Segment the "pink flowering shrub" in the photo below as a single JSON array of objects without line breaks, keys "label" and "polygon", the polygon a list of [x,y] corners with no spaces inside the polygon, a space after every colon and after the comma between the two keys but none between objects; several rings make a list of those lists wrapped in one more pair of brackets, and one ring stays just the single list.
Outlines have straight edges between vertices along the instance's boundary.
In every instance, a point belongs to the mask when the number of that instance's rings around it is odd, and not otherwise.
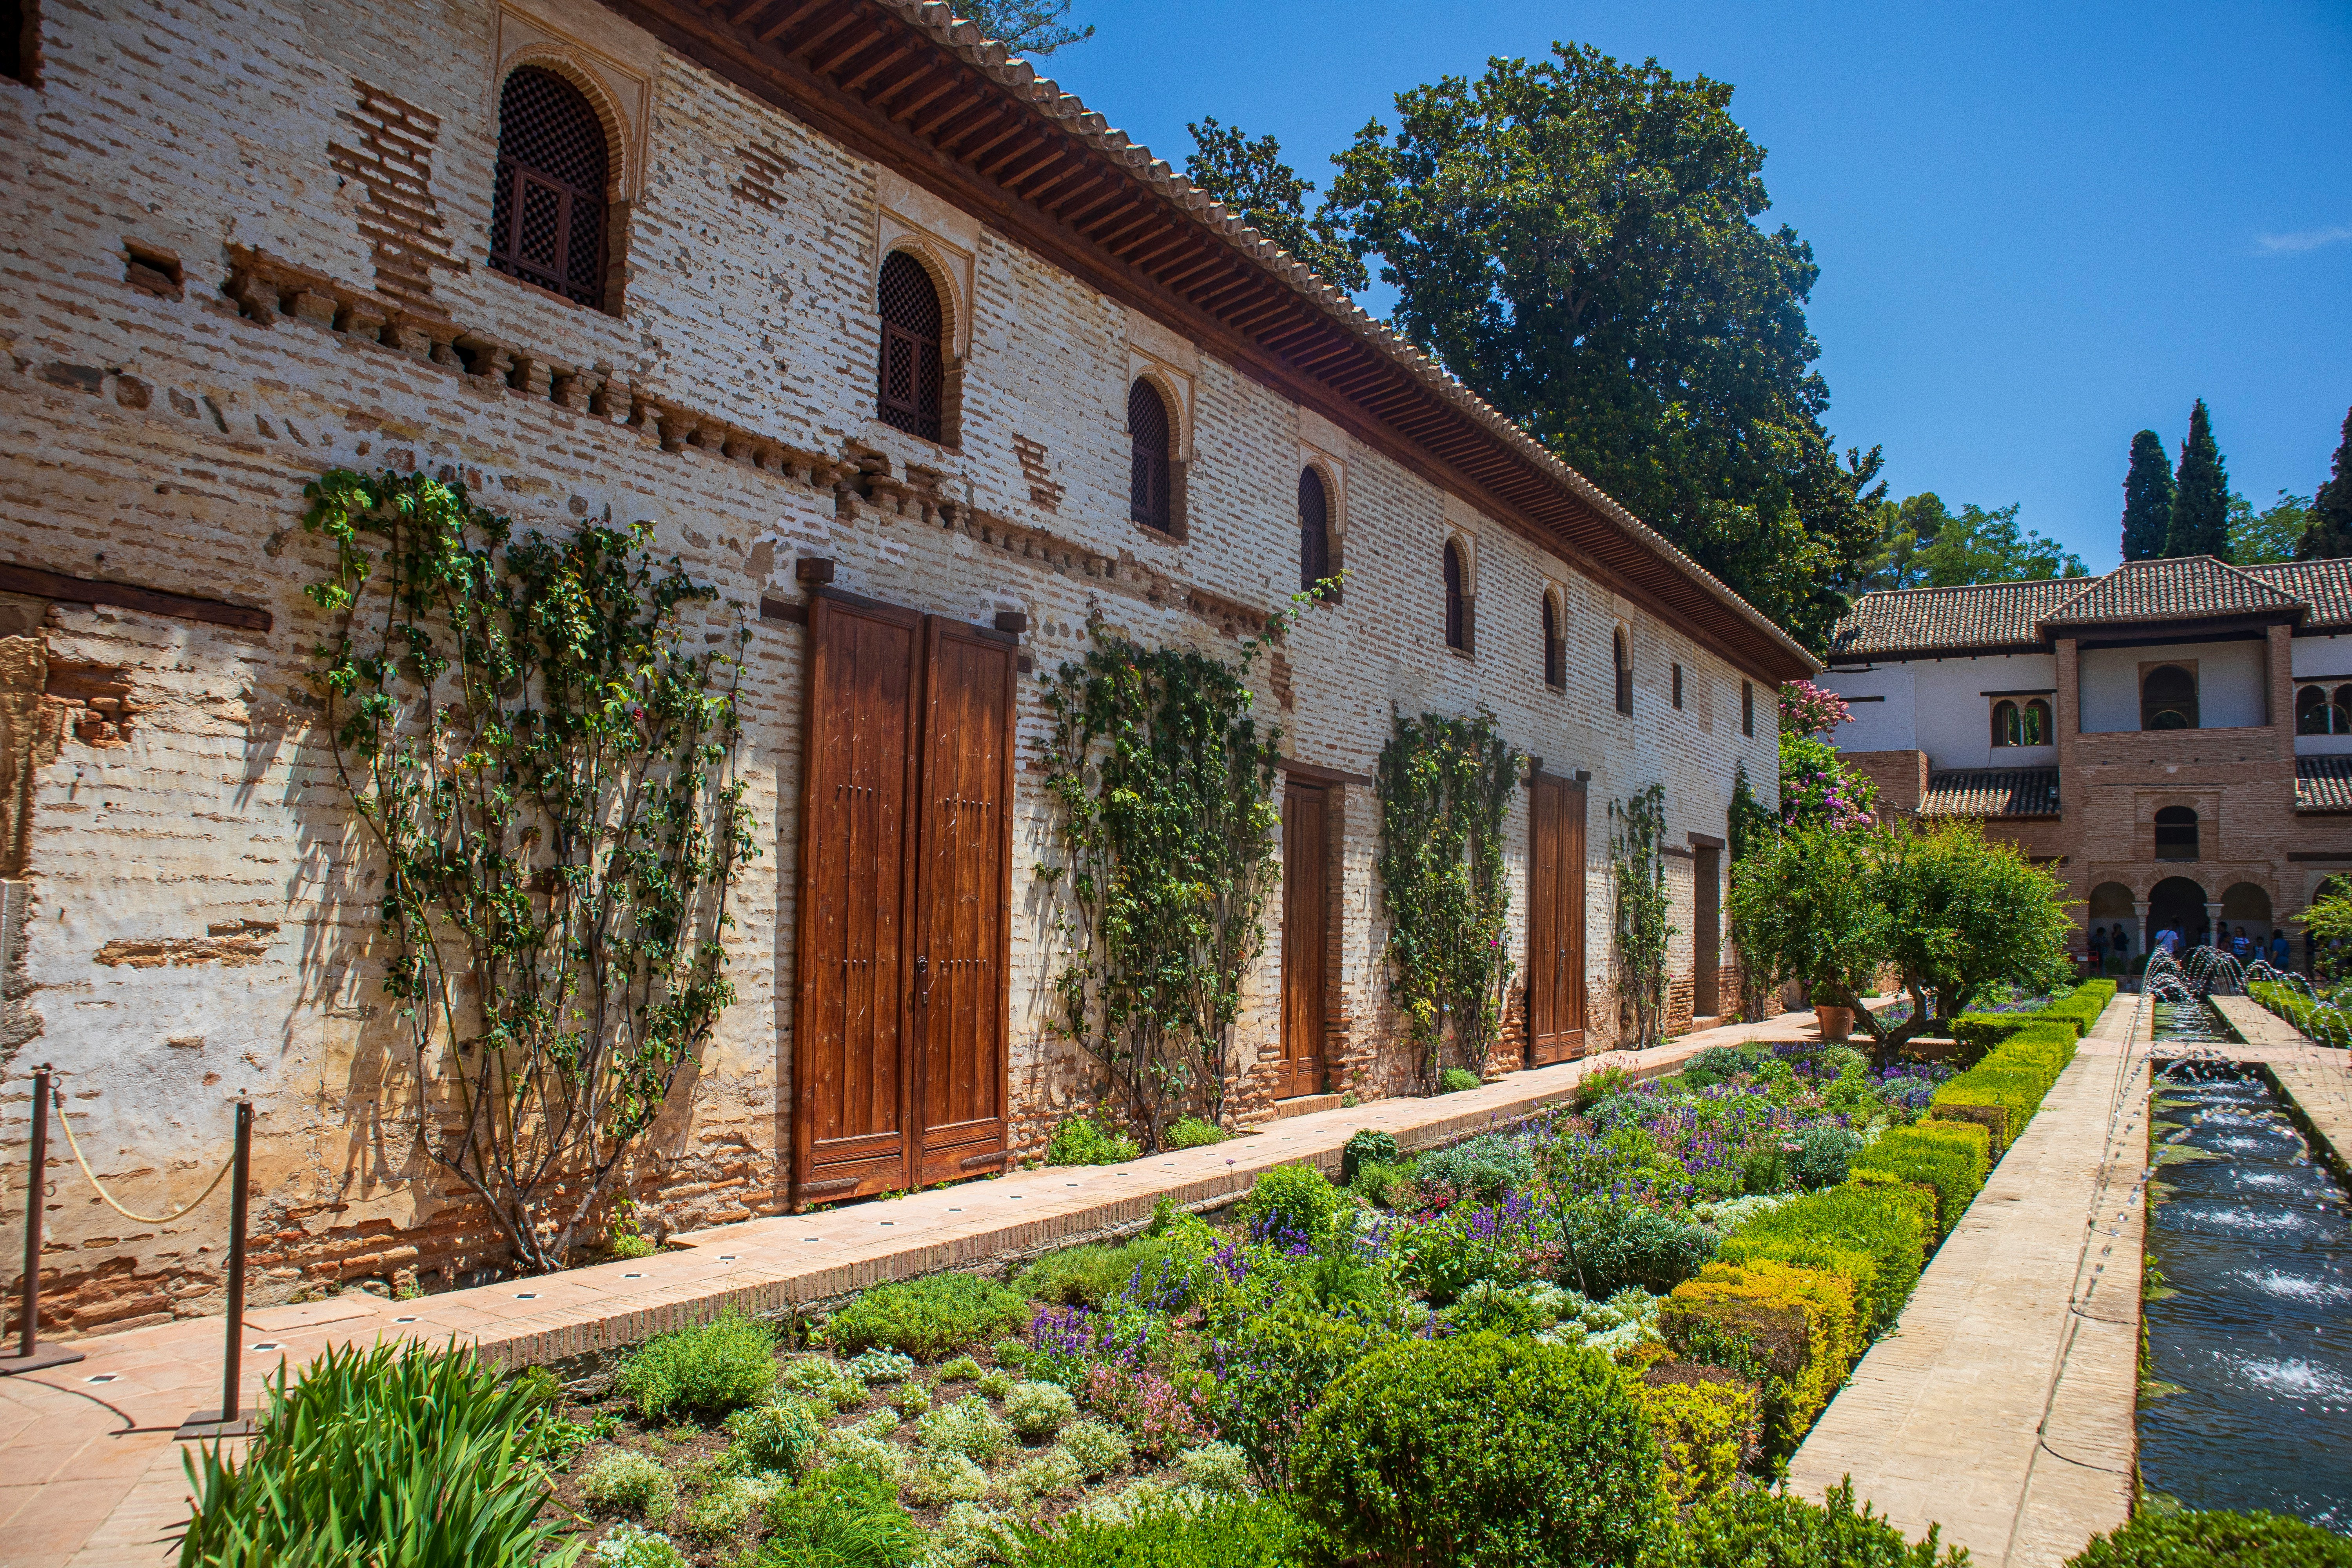
[{"label": "pink flowering shrub", "polygon": [[1139,1452],[1162,1459],[1215,1436],[1215,1426],[1204,1413],[1199,1394],[1182,1388],[1160,1372],[1119,1362],[1098,1363],[1088,1368],[1080,1390],[1081,1404],[1129,1431]]},{"label": "pink flowering shrub", "polygon": [[1851,721],[1852,715],[1845,700],[1804,679],[1785,684],[1780,690],[1780,726],[1784,734],[1826,737],[1831,731]]}]

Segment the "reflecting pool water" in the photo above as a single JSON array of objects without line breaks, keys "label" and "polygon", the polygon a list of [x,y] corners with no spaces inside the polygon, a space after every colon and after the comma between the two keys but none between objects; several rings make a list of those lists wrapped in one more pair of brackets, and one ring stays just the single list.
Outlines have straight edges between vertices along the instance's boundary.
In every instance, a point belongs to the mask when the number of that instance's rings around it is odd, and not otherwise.
[{"label": "reflecting pool water", "polygon": [[2203,1081],[2158,1082],[2152,1131],[2158,1158],[2147,1233],[2148,1256],[2163,1278],[2144,1306],[2149,1363],[2138,1418],[2143,1485],[2192,1508],[2266,1509],[2352,1534],[2352,1247],[2346,1191],[2317,1159],[2272,1089],[2259,1078],[2183,1063],[2171,1072],[2206,1071]]}]

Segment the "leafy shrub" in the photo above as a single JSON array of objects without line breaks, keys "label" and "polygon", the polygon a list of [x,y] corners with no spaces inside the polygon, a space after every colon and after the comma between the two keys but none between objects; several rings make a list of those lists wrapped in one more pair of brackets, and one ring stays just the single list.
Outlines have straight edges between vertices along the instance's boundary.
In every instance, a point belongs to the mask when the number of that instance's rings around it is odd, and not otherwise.
[{"label": "leafy shrub", "polygon": [[2023,1026],[1972,1068],[1936,1089],[1930,1101],[1932,1117],[1977,1121],[1988,1127],[1996,1156],[2015,1142],[2075,1052],[2078,1038],[2070,1026],[2044,1023]]},{"label": "leafy shrub", "polygon": [[1123,1432],[1102,1422],[1089,1418],[1072,1422],[1062,1429],[1061,1444],[1090,1479],[1110,1475],[1125,1468],[1132,1457],[1132,1445]]},{"label": "leafy shrub", "polygon": [[1637,1396],[1653,1425],[1661,1453],[1661,1483],[1667,1496],[1680,1507],[1720,1493],[1735,1480],[1741,1463],[1759,1444],[1761,1426],[1760,1391],[1755,1384],[1717,1369],[1671,1363],[1652,1369],[1636,1386]]},{"label": "leafy shrub", "polygon": [[1853,1157],[1852,1173],[1928,1185],[1936,1191],[1938,1238],[1948,1236],[1987,1180],[1989,1173],[1990,1132],[1982,1124],[1949,1120],[1937,1120],[1888,1130]]},{"label": "leafy shrub", "polygon": [[904,1381],[914,1373],[915,1363],[910,1357],[886,1350],[866,1350],[845,1363],[845,1370],[869,1385]]},{"label": "leafy shrub", "polygon": [[1594,1297],[1604,1297],[1630,1285],[1662,1293],[1695,1274],[1717,1250],[1717,1237],[1703,1226],[1682,1222],[1648,1205],[1612,1197],[1577,1199],[1564,1208],[1562,1215],[1570,1251],[1559,1266],[1560,1281]]},{"label": "leafy shrub", "polygon": [[1533,1152],[1515,1140],[1499,1134],[1485,1134],[1422,1156],[1415,1166],[1415,1177],[1425,1190],[1444,1189],[1485,1204],[1498,1203],[1507,1193],[1526,1191],[1536,1184],[1537,1169]]},{"label": "leafy shrub", "polygon": [[1628,1092],[1611,1096],[1595,1103],[1584,1113],[1588,1123],[1596,1132],[1606,1133],[1639,1125],[1666,1108],[1664,1100],[1655,1093]]},{"label": "leafy shrub", "polygon": [[1846,1180],[1853,1155],[1864,1146],[1861,1136],[1845,1128],[1820,1126],[1804,1130],[1795,1138],[1799,1147],[1789,1163],[1790,1176],[1799,1186],[1810,1190],[1833,1186]]},{"label": "leafy shrub", "polygon": [[1852,1282],[1840,1275],[1760,1259],[1746,1264],[1712,1262],[1696,1278],[1674,1288],[1658,1317],[1658,1328],[1665,1342],[1683,1358],[1723,1367],[1762,1384],[1768,1453],[1791,1452],[1845,1377],[1860,1350],[1858,1312]]},{"label": "leafy shrub", "polygon": [[1249,1315],[1230,1337],[1215,1342],[1211,1354],[1219,1374],[1213,1400],[1219,1433],[1240,1447],[1257,1474],[1272,1487],[1286,1486],[1289,1458],[1310,1414],[1334,1381],[1391,1336],[1368,1323],[1287,1304]]},{"label": "leafy shrub", "polygon": [[891,1408],[902,1416],[910,1418],[921,1415],[932,1407],[933,1396],[930,1389],[917,1382],[909,1381],[901,1385],[890,1401]]},{"label": "leafy shrub", "polygon": [[1140,1157],[1140,1147],[1133,1138],[1105,1128],[1089,1116],[1081,1114],[1067,1119],[1058,1125],[1049,1142],[1045,1163],[1050,1166],[1086,1166],[1124,1163]]},{"label": "leafy shrub", "polygon": [[1349,1137],[1342,1150],[1340,1182],[1343,1186],[1352,1186],[1360,1170],[1367,1163],[1394,1165],[1400,1162],[1400,1152],[1394,1137],[1387,1132],[1371,1129],[1360,1129]]},{"label": "leafy shrub", "polygon": [[1050,1532],[1030,1532],[1010,1561],[1013,1568],[1291,1568],[1306,1560],[1304,1532],[1297,1515],[1277,1501],[1221,1498],[1194,1508],[1175,1498],[1147,1500],[1118,1521],[1073,1516]]},{"label": "leafy shrub", "polygon": [[1050,1437],[1076,1415],[1076,1403],[1068,1392],[1055,1384],[1037,1382],[1024,1382],[1014,1384],[1004,1398],[1004,1415],[1015,1433],[1025,1441],[1037,1442]]},{"label": "leafy shrub", "polygon": [[617,1450],[602,1456],[580,1476],[581,1493],[589,1507],[599,1511],[628,1514],[658,1523],[673,1510],[677,1500],[677,1483],[666,1467],[646,1454]]},{"label": "leafy shrub", "polygon": [[731,1450],[746,1468],[755,1472],[773,1471],[796,1476],[809,1464],[822,1441],[824,1429],[800,1400],[786,1400],[740,1410],[728,1417],[725,1427],[732,1439]]},{"label": "leafy shrub", "polygon": [[[1707,1088],[1753,1070],[1759,1053],[1755,1048],[1718,1044],[1704,1048],[1681,1070],[1683,1086],[1694,1089]],[[1624,1074],[1624,1068],[1609,1069]]]},{"label": "leafy shrub", "polygon": [[2236,1512],[2215,1510],[2172,1513],[2141,1512],[2121,1530],[2095,1538],[2065,1568],[2352,1568],[2352,1541],[2296,1519],[2263,1511]]},{"label": "leafy shrub", "polygon": [[1571,1100],[1574,1110],[1580,1114],[1587,1112],[1595,1105],[1607,1099],[1628,1092],[1637,1080],[1632,1071],[1626,1068],[1612,1066],[1587,1072],[1576,1084]]},{"label": "leafy shrub", "polygon": [[1016,1380],[1012,1373],[1002,1371],[987,1373],[975,1383],[976,1389],[982,1396],[1001,1401],[1007,1394]]},{"label": "leafy shrub", "polygon": [[1439,1079],[1439,1094],[1450,1094],[1480,1088],[1483,1080],[1477,1073],[1460,1068],[1449,1068],[1441,1072]]},{"label": "leafy shrub", "polygon": [[908,1451],[897,1444],[863,1430],[856,1428],[828,1432],[820,1452],[829,1470],[854,1469],[866,1474],[889,1488],[893,1495],[905,1485],[908,1475]]},{"label": "leafy shrub", "polygon": [[687,1560],[668,1536],[624,1521],[615,1525],[591,1551],[590,1559],[600,1568],[687,1568]]},{"label": "leafy shrub", "polygon": [[1681,1529],[1662,1533],[1650,1568],[1963,1568],[1968,1555],[1956,1548],[1937,1552],[1937,1531],[1932,1525],[1927,1541],[1914,1544],[1865,1505],[1856,1512],[1850,1479],[1832,1489],[1819,1506],[1791,1495],[1758,1490],[1730,1491],[1701,1501],[1685,1519]]},{"label": "leafy shrub", "polygon": [[1315,1242],[1328,1235],[1345,1200],[1313,1164],[1298,1163],[1274,1167],[1261,1174],[1236,1211],[1254,1237],[1286,1232]]},{"label": "leafy shrub", "polygon": [[1039,1258],[1013,1280],[1013,1289],[1031,1300],[1063,1305],[1105,1306],[1116,1295],[1131,1288],[1147,1291],[1160,1284],[1163,1276],[1181,1278],[1183,1290],[1189,1296],[1192,1284],[1192,1258],[1197,1249],[1192,1227],[1188,1226],[1115,1245],[1088,1245],[1067,1248]]},{"label": "leafy shrub", "polygon": [[1195,1117],[1186,1116],[1177,1120],[1169,1129],[1164,1142],[1167,1149],[1184,1150],[1213,1145],[1223,1142],[1227,1135],[1223,1129],[1215,1124]]},{"label": "leafy shrub", "polygon": [[1085,1479],[1079,1463],[1063,1448],[1056,1447],[1044,1451],[1014,1467],[1003,1479],[1001,1487],[1006,1498],[1017,1506],[1030,1505],[1046,1499],[1076,1494]]},{"label": "leafy shrub", "polygon": [[921,1535],[888,1482],[855,1468],[839,1467],[814,1473],[770,1498],[765,1511],[766,1537],[754,1562],[765,1568],[908,1568],[921,1544]]},{"label": "leafy shrub", "polygon": [[825,1355],[799,1357],[785,1363],[778,1375],[779,1387],[839,1411],[851,1410],[866,1401],[869,1392],[864,1380],[846,1371],[842,1365]]},{"label": "leafy shrub", "polygon": [[929,1507],[958,1501],[975,1501],[985,1496],[989,1489],[989,1477],[982,1468],[961,1453],[939,1451],[923,1454],[909,1467],[905,1490],[918,1506]]},{"label": "leafy shrub", "polygon": [[740,1535],[782,1483],[772,1479],[747,1476],[727,1476],[688,1505],[682,1532],[694,1540],[710,1543]]},{"label": "leafy shrub", "polygon": [[941,1364],[937,1373],[937,1381],[941,1384],[971,1381],[976,1381],[984,1375],[984,1370],[979,1362],[967,1355],[955,1358]]},{"label": "leafy shrub", "polygon": [[628,1354],[620,1365],[614,1387],[633,1403],[642,1418],[651,1420],[676,1414],[711,1417],[764,1400],[775,1384],[779,1372],[773,1358],[773,1335],[766,1325],[730,1310],[712,1321],[656,1336]]},{"label": "leafy shrub", "polygon": [[1206,1492],[1245,1496],[1253,1492],[1251,1466],[1245,1454],[1234,1444],[1219,1441],[1184,1451],[1177,1457],[1177,1468],[1183,1483]]},{"label": "leafy shrub", "polygon": [[1349,1188],[1369,1202],[1386,1209],[1400,1210],[1411,1207],[1418,1197],[1418,1184],[1411,1166],[1369,1162],[1359,1166]]},{"label": "leafy shrub", "polygon": [[919,1562],[924,1568],[990,1568],[1008,1562],[1019,1549],[1011,1521],[996,1510],[971,1502],[951,1503]]},{"label": "leafy shrub", "polygon": [[1457,1332],[1492,1331],[1510,1335],[1531,1334],[1550,1327],[1559,1321],[1556,1314],[1546,1314],[1524,1289],[1483,1280],[1468,1289],[1439,1315]]},{"label": "leafy shrub", "polygon": [[887,1437],[897,1431],[902,1424],[902,1417],[894,1410],[886,1408],[874,1411],[855,1424],[851,1429],[875,1438]]},{"label": "leafy shrub", "polygon": [[863,1293],[830,1321],[825,1331],[835,1351],[848,1355],[878,1346],[897,1350],[927,1363],[985,1338],[1013,1331],[1028,1322],[1029,1305],[1020,1293],[996,1282],[968,1273],[947,1273],[910,1281],[878,1286]]},{"label": "leafy shrub", "polygon": [[1482,1333],[1442,1341],[1407,1340],[1376,1351],[1336,1381],[1310,1417],[1290,1466],[1297,1508],[1339,1553],[1383,1563],[1632,1564],[1660,1518],[1659,1460],[1649,1420],[1623,1376],[1599,1353]]},{"label": "leafy shrub", "polygon": [[1752,1219],[1721,1242],[1718,1254],[1725,1262],[1738,1263],[1765,1258],[1838,1273],[1850,1280],[1865,1310],[1863,1330],[1891,1325],[1917,1282],[1933,1222],[1903,1190],[1878,1185],[1848,1184],[1802,1196]]},{"label": "leafy shrub", "polygon": [[960,1453],[982,1465],[994,1461],[1013,1445],[1014,1434],[1011,1426],[995,1415],[981,1398],[968,1396],[953,1405],[928,1413],[916,1423],[917,1443],[933,1451]]}]

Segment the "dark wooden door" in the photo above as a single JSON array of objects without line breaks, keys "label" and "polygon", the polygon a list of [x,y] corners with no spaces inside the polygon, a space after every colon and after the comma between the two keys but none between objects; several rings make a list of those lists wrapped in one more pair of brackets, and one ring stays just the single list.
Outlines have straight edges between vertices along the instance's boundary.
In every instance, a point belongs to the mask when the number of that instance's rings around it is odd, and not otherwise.
[{"label": "dark wooden door", "polygon": [[1528,977],[1529,1067],[1568,1060],[1582,1052],[1586,1025],[1585,960],[1585,791],[1564,781],[1538,774],[1531,789]]},{"label": "dark wooden door", "polygon": [[1281,1067],[1274,1092],[1276,1099],[1323,1093],[1325,1085],[1324,1043],[1327,1019],[1328,797],[1324,788],[1291,784],[1286,791],[1283,814],[1284,892],[1282,950]]},{"label": "dark wooden door", "polygon": [[832,1201],[950,1179],[1002,1163],[1005,1126],[1011,765],[1014,648],[1001,637],[904,609],[821,596],[811,602],[803,797],[792,1176],[796,1202]]},{"label": "dark wooden door", "polygon": [[1005,973],[1009,948],[1011,764],[1015,649],[1001,639],[934,616],[928,624],[914,971],[917,1102],[921,1129],[920,1184],[955,1179],[1002,1164],[1005,1152],[1008,1024]]},{"label": "dark wooden door", "polygon": [[1695,900],[1694,940],[1695,952],[1694,1011],[1696,1016],[1715,1016],[1720,1014],[1720,986],[1721,849],[1704,846],[1694,850]]}]

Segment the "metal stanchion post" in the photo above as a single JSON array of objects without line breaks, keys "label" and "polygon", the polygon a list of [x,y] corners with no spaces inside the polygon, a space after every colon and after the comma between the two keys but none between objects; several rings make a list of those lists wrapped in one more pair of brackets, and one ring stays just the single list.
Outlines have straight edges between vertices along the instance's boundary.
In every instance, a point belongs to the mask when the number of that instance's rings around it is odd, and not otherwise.
[{"label": "metal stanchion post", "polygon": [[176,1430],[175,1439],[250,1436],[254,1429],[251,1413],[239,1408],[246,1258],[251,1101],[240,1100],[236,1104],[235,1144],[230,1179],[232,1184],[224,1394],[219,1410],[195,1412]]},{"label": "metal stanchion post", "polygon": [[47,1117],[52,1089],[52,1068],[46,1063],[36,1072],[26,1184],[25,1260],[22,1286],[22,1317],[18,1348],[14,1354],[0,1354],[0,1376],[27,1373],[84,1360],[82,1352],[56,1346],[44,1350],[37,1346],[40,1260],[46,1177]]}]

